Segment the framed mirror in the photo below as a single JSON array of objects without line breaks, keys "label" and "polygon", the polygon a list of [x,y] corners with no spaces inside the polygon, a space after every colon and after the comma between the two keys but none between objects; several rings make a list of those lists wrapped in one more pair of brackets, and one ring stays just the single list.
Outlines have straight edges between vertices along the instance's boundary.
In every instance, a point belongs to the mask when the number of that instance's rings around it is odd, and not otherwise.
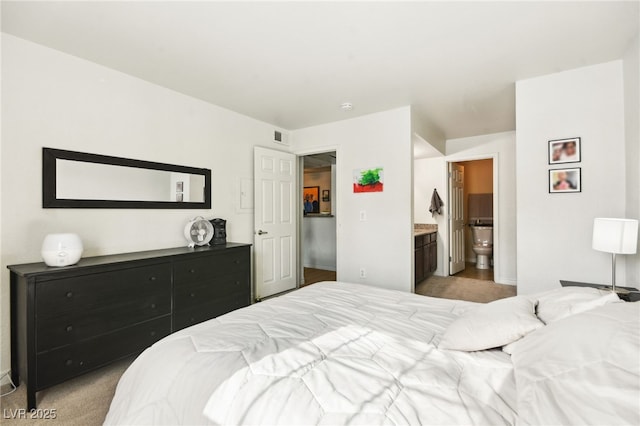
[{"label": "framed mirror", "polygon": [[211,209],[211,170],[110,156],[47,148],[43,148],[43,208],[118,208],[141,209]]}]

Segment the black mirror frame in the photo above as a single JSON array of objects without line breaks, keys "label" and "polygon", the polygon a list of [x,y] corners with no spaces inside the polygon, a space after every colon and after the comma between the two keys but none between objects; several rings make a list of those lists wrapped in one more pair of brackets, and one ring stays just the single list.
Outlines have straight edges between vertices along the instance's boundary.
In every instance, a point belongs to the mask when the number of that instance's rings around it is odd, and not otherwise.
[{"label": "black mirror frame", "polygon": [[[42,168],[43,195],[42,204],[43,208],[90,208],[131,209],[211,209],[211,170],[198,168],[139,160],[80,152],[56,149],[43,147]],[[101,200],[66,199],[58,199],[56,195],[56,159],[61,159],[85,162],[138,168],[201,175],[205,177],[205,202],[143,201]]]}]

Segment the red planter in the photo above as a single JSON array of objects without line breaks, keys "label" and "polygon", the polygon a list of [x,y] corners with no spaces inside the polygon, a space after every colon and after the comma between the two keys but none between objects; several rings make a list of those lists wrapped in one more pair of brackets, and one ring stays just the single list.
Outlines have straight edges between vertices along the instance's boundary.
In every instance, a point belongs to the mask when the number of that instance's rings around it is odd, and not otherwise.
[{"label": "red planter", "polygon": [[363,185],[355,183],[353,185],[353,189],[354,193],[373,192],[382,192],[383,190],[383,183],[379,182],[376,182],[378,183],[367,185]]}]

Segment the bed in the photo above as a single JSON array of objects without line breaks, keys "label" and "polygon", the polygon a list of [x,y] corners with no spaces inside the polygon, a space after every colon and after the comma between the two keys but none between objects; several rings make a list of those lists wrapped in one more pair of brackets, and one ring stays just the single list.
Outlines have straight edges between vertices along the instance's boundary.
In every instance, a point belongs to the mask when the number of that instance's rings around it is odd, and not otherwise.
[{"label": "bed", "polygon": [[[158,424],[333,424],[562,424],[573,423],[640,424],[640,303],[621,303],[615,294],[577,287],[560,289],[537,296],[520,296],[486,304],[439,299],[341,282],[322,282],[230,313],[170,335],[143,352],[122,376],[105,421],[106,425]],[[587,324],[588,334],[579,330]]]}]

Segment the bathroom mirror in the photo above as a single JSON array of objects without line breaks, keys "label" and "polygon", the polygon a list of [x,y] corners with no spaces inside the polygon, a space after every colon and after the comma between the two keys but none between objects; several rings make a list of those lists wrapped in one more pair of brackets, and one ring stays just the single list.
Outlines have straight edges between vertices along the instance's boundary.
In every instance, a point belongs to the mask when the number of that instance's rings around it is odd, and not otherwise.
[{"label": "bathroom mirror", "polygon": [[211,170],[94,154],[48,148],[43,148],[43,208],[136,208],[159,209],[211,209]]}]

